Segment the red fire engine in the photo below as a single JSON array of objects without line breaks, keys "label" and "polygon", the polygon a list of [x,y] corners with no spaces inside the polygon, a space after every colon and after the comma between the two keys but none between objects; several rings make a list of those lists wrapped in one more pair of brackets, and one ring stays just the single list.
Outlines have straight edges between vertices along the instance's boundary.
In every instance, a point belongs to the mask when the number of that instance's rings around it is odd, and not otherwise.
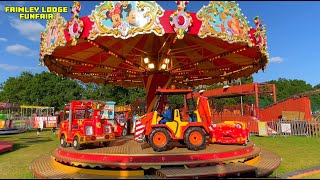
[{"label": "red fire engine", "polygon": [[72,145],[78,151],[82,145],[88,144],[101,143],[105,146],[109,145],[110,141],[115,139],[115,136],[112,130],[112,126],[105,120],[101,119],[104,106],[107,104],[103,101],[87,100],[81,100],[77,101],[73,101],[65,107],[62,119],[63,119],[60,125],[60,131],[58,135],[59,140],[62,147],[66,147],[68,143]]}]

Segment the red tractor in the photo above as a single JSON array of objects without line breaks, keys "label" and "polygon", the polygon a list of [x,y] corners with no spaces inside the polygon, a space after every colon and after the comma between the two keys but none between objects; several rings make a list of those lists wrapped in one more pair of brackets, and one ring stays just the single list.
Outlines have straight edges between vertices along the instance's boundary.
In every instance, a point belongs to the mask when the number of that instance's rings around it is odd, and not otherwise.
[{"label": "red tractor", "polygon": [[[141,123],[145,128],[140,139],[136,141],[141,142],[141,139],[146,140],[154,150],[159,152],[167,149],[171,140],[178,140],[181,144],[185,144],[189,150],[193,150],[196,151],[205,148],[205,143],[208,135],[210,143],[220,142],[215,133],[218,131],[211,121],[211,114],[208,101],[206,97],[200,96],[197,100],[197,104],[194,98],[187,99],[187,94],[194,92],[190,89],[158,89],[156,92],[158,98],[152,111],[141,117]],[[164,124],[159,124],[159,120],[163,119],[159,116],[159,106],[160,102],[168,101],[168,97],[173,95],[176,96],[178,95],[183,96],[183,106],[176,105],[173,109],[173,118]],[[245,133],[239,133],[233,136],[234,141],[239,143],[246,144],[247,140],[247,132],[244,126],[234,128],[242,129],[239,131],[245,131]],[[239,122],[238,124],[244,125]]]},{"label": "red tractor", "polygon": [[60,131],[58,135],[59,140],[62,147],[66,147],[69,143],[77,150],[81,149],[81,145],[98,143],[108,147],[109,143],[116,138],[112,130],[112,125],[108,124],[106,120],[101,119],[103,109],[106,104],[101,101],[87,100],[89,101],[82,100],[77,101],[73,101],[65,107],[61,123],[60,124]]}]

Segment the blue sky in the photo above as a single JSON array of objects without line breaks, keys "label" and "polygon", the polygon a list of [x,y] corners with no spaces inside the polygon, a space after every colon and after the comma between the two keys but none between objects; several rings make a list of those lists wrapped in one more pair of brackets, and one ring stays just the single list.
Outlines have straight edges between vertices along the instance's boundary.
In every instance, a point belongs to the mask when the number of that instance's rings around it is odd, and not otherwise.
[{"label": "blue sky", "polygon": [[[273,1],[239,1],[239,3],[242,13],[246,15],[249,21],[251,26],[253,26],[253,18],[257,15],[262,19],[263,23],[267,25],[268,51],[270,55],[270,61],[266,68],[265,72],[260,71],[253,76],[255,82],[263,82],[276,79],[280,77],[291,79],[301,79],[314,86],[320,83],[319,73],[320,69],[320,22],[318,19],[320,16],[320,1],[310,2],[300,1],[285,1],[281,2]],[[30,2],[18,1],[0,1],[0,83],[4,82],[10,77],[19,76],[22,71],[29,71],[35,73],[39,73],[43,71],[48,71],[46,67],[38,66],[40,32],[45,28],[46,20],[39,20],[35,21],[27,20],[19,20],[19,13],[4,13],[4,6],[72,6],[72,1],[57,2],[37,1]],[[82,5],[82,9],[80,13],[80,17],[89,15],[94,8],[101,1],[85,2],[80,1]],[[187,7],[187,11],[192,12],[196,12],[203,6],[208,4],[208,1],[191,1]],[[174,1],[170,2],[163,2],[157,2],[165,9],[175,10],[177,6]],[[70,13],[62,13],[66,20],[70,20],[71,16]]]}]

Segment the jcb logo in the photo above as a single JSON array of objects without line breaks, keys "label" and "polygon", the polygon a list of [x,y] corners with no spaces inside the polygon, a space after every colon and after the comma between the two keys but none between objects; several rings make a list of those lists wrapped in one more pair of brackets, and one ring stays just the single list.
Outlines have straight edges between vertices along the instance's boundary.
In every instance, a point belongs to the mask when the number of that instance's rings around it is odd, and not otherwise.
[{"label": "jcb logo", "polygon": [[97,124],[96,122],[96,127],[99,128],[101,128],[101,123],[99,121]]}]

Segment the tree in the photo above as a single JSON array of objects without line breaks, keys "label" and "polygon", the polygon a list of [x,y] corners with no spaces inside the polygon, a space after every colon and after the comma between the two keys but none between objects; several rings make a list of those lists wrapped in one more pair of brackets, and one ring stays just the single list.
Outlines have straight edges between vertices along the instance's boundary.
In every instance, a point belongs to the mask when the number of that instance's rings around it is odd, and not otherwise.
[{"label": "tree", "polygon": [[74,99],[80,99],[82,94],[83,89],[76,81],[65,78],[59,76],[52,72],[43,72],[39,74],[34,75],[29,72],[23,72],[20,76],[16,77],[11,77],[2,85],[1,100],[8,100],[21,103],[19,104],[30,105],[47,106],[54,107],[58,109],[62,109],[64,105]]},{"label": "tree", "polygon": [[18,77],[10,77],[7,81],[2,84],[1,89],[1,97],[0,95],[1,100],[9,100],[15,102],[25,103],[25,98],[29,95],[24,91],[33,77],[33,74],[29,72],[22,72],[20,76]]},{"label": "tree", "polygon": [[[146,94],[144,88],[127,88],[109,85],[100,85],[93,83],[85,83],[67,78],[65,78],[52,72],[44,72],[37,74],[33,74],[30,72],[23,72],[17,77],[11,77],[5,82],[0,85],[0,101],[6,101],[17,102],[23,105],[34,105],[55,107],[58,109],[62,109],[66,103],[68,103],[72,100],[87,99],[109,101],[115,101],[117,105],[131,104],[135,100],[141,98],[146,98]],[[320,88],[320,84],[313,87],[302,80],[290,80],[283,78],[266,82],[267,83],[276,84],[277,98],[278,101],[288,98],[296,94],[309,91]],[[236,97],[234,98],[213,99],[215,104],[222,107],[231,104],[240,104],[240,97]],[[273,103],[272,97],[264,95],[259,97],[259,107],[265,107]],[[313,111],[320,110],[320,95],[312,95],[310,98]],[[255,102],[254,96],[243,96],[243,103],[254,104]],[[245,78],[241,78],[241,84],[246,84],[254,82],[252,76]],[[223,84],[215,84],[206,87],[206,90],[223,87]],[[183,101],[181,98],[173,97],[169,101],[179,104]],[[240,81],[229,84],[232,85],[236,85]],[[200,88],[194,87],[195,90]]]},{"label": "tree", "polygon": [[316,89],[320,89],[320,83],[318,84],[312,88]]}]

